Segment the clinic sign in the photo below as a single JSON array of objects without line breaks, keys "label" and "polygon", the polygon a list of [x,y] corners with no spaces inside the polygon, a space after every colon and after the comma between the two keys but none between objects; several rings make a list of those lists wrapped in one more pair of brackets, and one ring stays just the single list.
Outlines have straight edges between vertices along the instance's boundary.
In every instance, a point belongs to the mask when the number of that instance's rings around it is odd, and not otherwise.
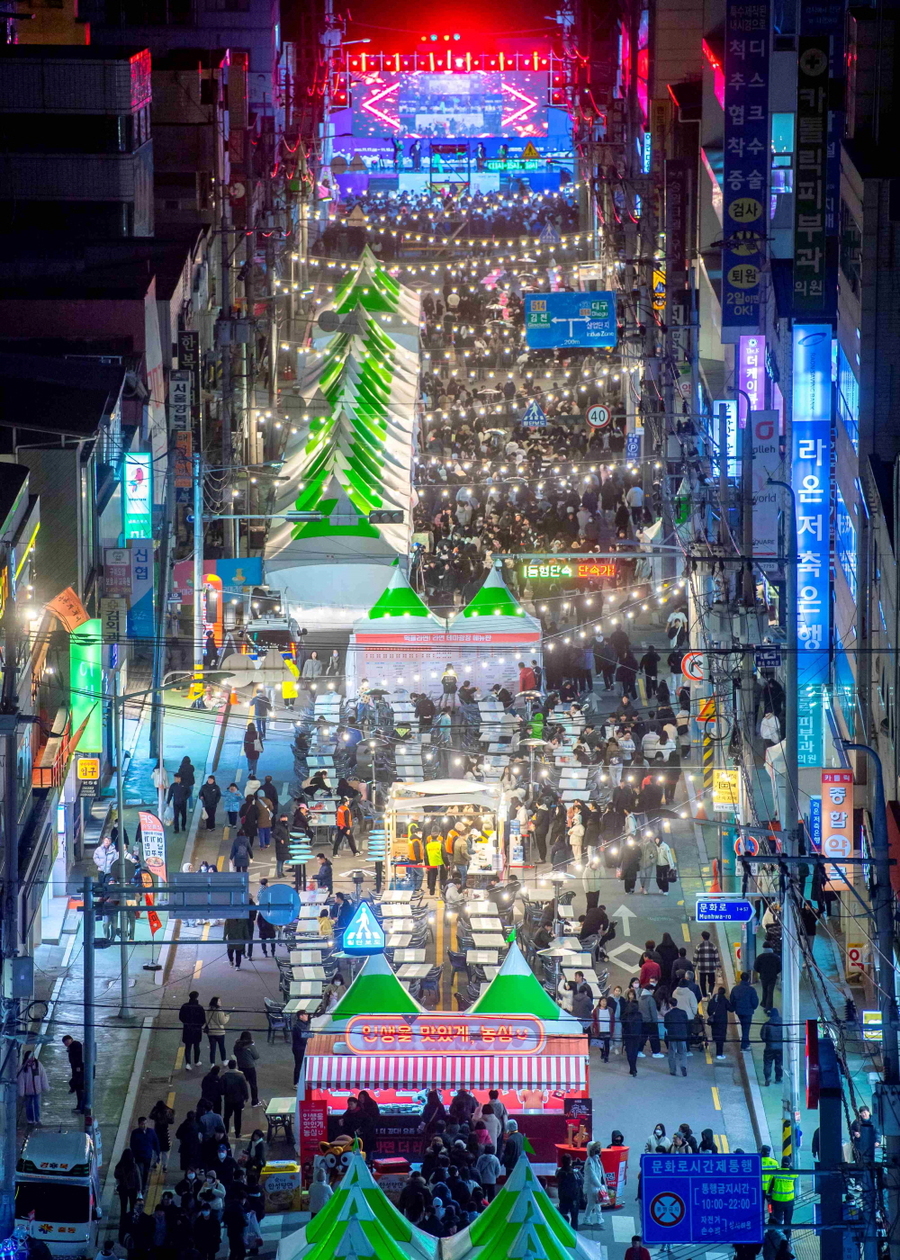
[{"label": "clinic sign", "polygon": [[449,1053],[455,1054],[494,1055],[505,1050],[519,1055],[540,1053],[546,1044],[542,1022],[535,1017],[526,1016],[489,1018],[440,1015],[424,1015],[411,1018],[360,1015],[350,1020],[345,1031],[348,1050],[357,1054],[392,1054],[429,1055]]},{"label": "clinic sign", "polygon": [[793,329],[793,364],[791,480],[796,502],[797,588],[797,629],[799,645],[798,684],[801,689],[827,683],[829,670],[830,606],[831,425],[832,396],[831,377],[831,328],[823,324],[796,324]]},{"label": "clinic sign", "polygon": [[125,539],[140,538],[148,538],[152,536],[152,491],[151,456],[150,452],[133,452],[125,455],[124,463],[123,510],[123,530]]},{"label": "clinic sign", "polygon": [[767,0],[727,0],[725,18],[723,224],[722,285],[722,342],[735,342],[741,333],[755,333],[759,328],[763,262],[768,219],[767,203],[769,136],[769,82],[770,6]]}]

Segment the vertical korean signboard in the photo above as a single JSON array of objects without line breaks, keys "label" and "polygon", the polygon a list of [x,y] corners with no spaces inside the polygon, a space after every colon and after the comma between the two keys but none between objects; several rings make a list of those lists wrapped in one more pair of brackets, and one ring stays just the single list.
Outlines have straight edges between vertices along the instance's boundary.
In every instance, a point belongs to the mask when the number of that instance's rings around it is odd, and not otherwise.
[{"label": "vertical korean signboard", "polygon": [[192,378],[190,370],[186,368],[181,368],[170,371],[169,384],[169,426],[172,431],[190,430],[192,423]]},{"label": "vertical korean signboard", "polygon": [[103,746],[103,715],[102,624],[99,618],[86,621],[71,634],[70,641],[71,728],[74,735],[84,726],[77,745],[78,753],[101,753]]},{"label": "vertical korean signboard", "polygon": [[830,40],[828,34],[800,36],[799,43],[797,104],[796,173],[794,212],[793,309],[796,318],[828,316],[837,298],[826,282],[829,236],[826,209],[829,156],[829,104],[828,97]]},{"label": "vertical korean signboard", "polygon": [[133,539],[131,543],[132,557],[132,583],[130,605],[127,618],[128,634],[129,639],[142,639],[149,643],[155,638],[154,606],[154,551],[152,539]]},{"label": "vertical korean signboard", "polygon": [[824,857],[834,859],[838,865],[825,867],[826,886],[832,883],[838,891],[845,886],[839,863],[853,854],[853,808],[854,788],[852,770],[835,770],[823,770],[821,774],[822,816],[821,852]]},{"label": "vertical korean signboard", "polygon": [[798,676],[798,750],[800,767],[822,764],[822,688],[829,676],[830,618],[831,413],[831,332],[829,324],[796,324],[793,329],[793,400],[791,478],[796,503]]},{"label": "vertical korean signboard", "polygon": [[741,0],[728,0],[726,9],[723,225],[722,277],[722,342],[733,343],[742,332],[755,332],[759,326],[762,269],[767,228],[767,191],[768,187],[770,6],[767,0],[758,3]]},{"label": "vertical korean signboard", "polygon": [[797,573],[797,625],[799,645],[798,683],[802,696],[806,688],[827,683],[829,670],[831,458],[831,329],[827,324],[796,324],[793,329],[793,350],[792,487],[796,495]]},{"label": "vertical korean signboard", "polygon": [[129,452],[124,457],[124,491],[123,495],[124,511],[123,529],[125,540],[152,536],[152,495],[151,454],[147,452]]}]

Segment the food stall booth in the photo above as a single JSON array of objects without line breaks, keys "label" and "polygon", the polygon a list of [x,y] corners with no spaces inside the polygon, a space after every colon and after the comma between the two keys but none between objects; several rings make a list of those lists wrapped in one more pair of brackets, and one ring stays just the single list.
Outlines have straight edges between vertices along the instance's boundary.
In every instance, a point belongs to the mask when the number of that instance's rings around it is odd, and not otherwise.
[{"label": "food stall booth", "polygon": [[492,874],[502,873],[506,859],[502,843],[508,811],[507,794],[495,783],[480,783],[472,780],[447,778],[425,781],[395,782],[391,788],[384,816],[389,848],[394,863],[402,875],[408,855],[407,838],[410,824],[417,823],[423,840],[433,828],[445,831],[452,817],[457,819],[459,830],[468,838],[470,857],[467,880],[471,887],[483,886]]},{"label": "food stall booth", "polygon": [[446,1106],[460,1088],[470,1091],[482,1105],[493,1088],[530,1142],[538,1165],[556,1166],[556,1145],[567,1142],[568,1120],[577,1099],[581,1116],[589,1111],[588,1042],[580,1022],[559,1007],[543,989],[513,941],[501,966],[474,1006],[462,1014],[425,1010],[409,995],[383,955],[370,956],[339,1003],[310,1039],[298,1088],[298,1130],[310,1146],[340,1134],[347,1099],[365,1088],[378,1104],[380,1113],[374,1131],[378,1155],[404,1156],[417,1163],[423,1150],[419,1119],[428,1091],[435,1088]]}]

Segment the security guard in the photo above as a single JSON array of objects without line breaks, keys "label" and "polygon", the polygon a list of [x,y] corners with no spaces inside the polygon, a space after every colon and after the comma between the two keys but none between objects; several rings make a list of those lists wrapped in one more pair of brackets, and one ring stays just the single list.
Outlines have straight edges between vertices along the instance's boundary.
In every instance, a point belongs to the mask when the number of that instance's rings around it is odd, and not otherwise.
[{"label": "security guard", "polygon": [[771,1148],[767,1145],[763,1145],[760,1149],[762,1172],[762,1189],[764,1199],[769,1200],[771,1187],[774,1174],[779,1170],[779,1165],[777,1160],[771,1155]]},{"label": "security guard", "polygon": [[425,846],[426,852],[428,889],[429,895],[434,896],[438,877],[440,875],[441,891],[445,885],[447,869],[444,862],[444,839],[439,831],[427,837]]},{"label": "security guard", "polygon": [[789,1232],[792,1220],[794,1205],[796,1185],[796,1174],[790,1170],[790,1160],[786,1157],[782,1162],[781,1168],[772,1175],[769,1195],[772,1206],[772,1222],[782,1226]]},{"label": "security guard", "polygon": [[409,828],[407,844],[408,852],[408,860],[407,873],[412,882],[414,892],[418,892],[421,887],[423,877],[422,868],[424,860],[423,845],[419,830],[418,824],[412,823]]}]

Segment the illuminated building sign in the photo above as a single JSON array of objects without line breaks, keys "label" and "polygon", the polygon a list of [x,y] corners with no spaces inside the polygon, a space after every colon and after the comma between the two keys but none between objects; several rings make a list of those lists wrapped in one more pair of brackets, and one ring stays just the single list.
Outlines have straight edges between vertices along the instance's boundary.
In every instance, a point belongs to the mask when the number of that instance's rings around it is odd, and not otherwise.
[{"label": "illuminated building sign", "polygon": [[798,597],[797,608],[799,650],[798,687],[827,683],[829,671],[831,461],[831,329],[827,324],[800,325],[793,327],[793,405],[791,482],[795,495],[798,563],[797,578]]},{"label": "illuminated building sign", "polygon": [[511,158],[507,159],[487,159],[484,163],[484,169],[488,171],[506,171],[510,170],[521,171],[535,171],[545,169],[547,162],[543,159]]},{"label": "illuminated building sign", "polygon": [[342,945],[343,952],[350,955],[366,955],[382,953],[385,947],[385,933],[375,916],[370,904],[361,900],[344,933]]},{"label": "illuminated building sign", "polygon": [[81,753],[101,753],[103,748],[103,712],[102,627],[100,619],[92,619],[83,623],[70,635],[70,685],[71,689],[70,708],[73,737],[80,735],[77,741],[77,751]]},{"label": "illuminated building sign", "polygon": [[[744,401],[745,408],[749,399],[749,410],[761,410],[764,406],[764,367],[766,343],[762,335],[740,336],[737,373],[739,389],[748,396]],[[747,416],[743,415],[741,428],[747,421]]]},{"label": "illuminated building sign", "polygon": [[350,1021],[346,1030],[347,1047],[355,1054],[413,1054],[417,1055],[443,1053],[482,1055],[511,1051],[518,1055],[539,1053],[545,1046],[545,1036],[542,1024],[536,1017],[473,1017],[449,1016],[445,1014],[417,1016],[411,1019],[395,1016],[357,1016]]},{"label": "illuminated building sign", "polygon": [[147,452],[133,452],[125,455],[124,462],[123,529],[125,539],[152,537],[152,493],[151,454]]},{"label": "illuminated building sign", "polygon": [[526,562],[521,567],[521,578],[530,581],[537,579],[560,580],[587,580],[596,578],[614,580],[617,574],[617,563],[614,559],[601,561],[551,562]]}]

